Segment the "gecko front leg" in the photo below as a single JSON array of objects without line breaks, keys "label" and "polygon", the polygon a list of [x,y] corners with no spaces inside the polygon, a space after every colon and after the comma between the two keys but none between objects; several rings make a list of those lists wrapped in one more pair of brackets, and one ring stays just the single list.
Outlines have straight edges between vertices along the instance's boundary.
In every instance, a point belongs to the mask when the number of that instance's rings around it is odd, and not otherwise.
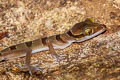
[{"label": "gecko front leg", "polygon": [[50,52],[53,57],[56,58],[57,62],[59,62],[60,65],[60,62],[59,55],[56,53],[52,43],[51,43],[49,39],[47,39],[46,42],[48,46]]}]

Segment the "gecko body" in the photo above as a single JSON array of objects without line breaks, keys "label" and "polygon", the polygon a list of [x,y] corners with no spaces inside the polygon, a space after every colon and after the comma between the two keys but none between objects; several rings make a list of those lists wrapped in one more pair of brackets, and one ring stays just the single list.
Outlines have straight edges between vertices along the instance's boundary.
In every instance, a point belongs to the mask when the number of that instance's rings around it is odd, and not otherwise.
[{"label": "gecko body", "polygon": [[26,56],[26,64],[30,71],[31,69],[30,63],[31,57],[31,53],[34,53],[42,51],[49,50],[51,54],[56,55],[55,50],[56,49],[63,49],[71,45],[72,43],[77,42],[82,42],[92,38],[99,35],[104,32],[106,31],[106,27],[105,25],[93,22],[89,19],[86,19],[85,21],[78,23],[75,24],[71,29],[66,32],[62,34],[55,35],[48,37],[40,38],[35,40],[22,43],[14,45],[11,46],[0,51],[0,61],[12,59],[20,57]]}]

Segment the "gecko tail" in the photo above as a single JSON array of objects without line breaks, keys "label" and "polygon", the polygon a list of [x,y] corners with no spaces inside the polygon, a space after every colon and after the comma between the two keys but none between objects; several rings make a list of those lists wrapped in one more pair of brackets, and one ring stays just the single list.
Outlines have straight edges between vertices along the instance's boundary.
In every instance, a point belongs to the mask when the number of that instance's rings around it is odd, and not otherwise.
[{"label": "gecko tail", "polygon": [[0,56],[0,62],[10,60],[17,58],[18,58],[26,56],[26,53],[22,51],[14,51],[10,52],[6,52],[1,54],[0,52],[1,55]]}]

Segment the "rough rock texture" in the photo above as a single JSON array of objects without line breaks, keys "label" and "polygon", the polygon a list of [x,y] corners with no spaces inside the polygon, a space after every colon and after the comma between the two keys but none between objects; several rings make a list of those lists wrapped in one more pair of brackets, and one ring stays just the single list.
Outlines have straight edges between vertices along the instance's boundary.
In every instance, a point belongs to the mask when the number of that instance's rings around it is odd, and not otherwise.
[{"label": "rough rock texture", "polygon": [[107,26],[107,31],[103,34],[92,39],[81,43],[75,43],[73,44],[69,47],[63,50],[56,50],[56,52],[60,55],[61,59],[60,64],[57,63],[55,59],[53,59],[49,53],[49,51],[40,52],[33,55],[31,64],[35,66],[36,65],[42,68],[42,72],[35,72],[32,77],[29,74],[27,70],[18,70],[16,66],[14,66],[18,64],[23,65],[24,63],[24,59],[26,58],[21,58],[8,61],[0,63],[0,80],[120,80],[120,1],[118,0],[0,0],[0,30],[3,31],[7,30],[9,33],[10,38],[5,38],[0,41],[0,48],[1,50],[6,47],[23,42],[33,40],[37,38],[42,37],[49,36],[65,32],[66,31],[71,28],[74,24],[83,20],[87,18],[92,18],[97,22],[104,24]]}]

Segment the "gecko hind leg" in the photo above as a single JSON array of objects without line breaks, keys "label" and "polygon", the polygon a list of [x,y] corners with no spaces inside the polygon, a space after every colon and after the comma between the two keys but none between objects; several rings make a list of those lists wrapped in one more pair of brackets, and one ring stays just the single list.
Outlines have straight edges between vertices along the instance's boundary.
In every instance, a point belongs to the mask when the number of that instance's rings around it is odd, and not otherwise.
[{"label": "gecko hind leg", "polygon": [[30,64],[31,60],[31,54],[32,50],[28,48],[27,50],[26,48],[26,56],[25,63],[29,71],[30,75],[32,75],[32,68]]},{"label": "gecko hind leg", "polygon": [[33,66],[35,67],[31,66],[30,61],[31,63],[31,59],[32,53],[31,54],[32,50],[29,48],[27,48],[24,50],[26,53],[25,66],[17,66],[20,70],[21,71],[29,71],[29,73],[31,76],[33,72],[41,71],[41,69],[37,67]]},{"label": "gecko hind leg", "polygon": [[33,72],[42,71],[44,69],[34,66],[32,66],[30,65],[32,53],[32,49],[28,48],[29,49],[26,49],[27,54],[26,52],[26,58],[25,63],[27,67],[30,74],[31,76]]}]

